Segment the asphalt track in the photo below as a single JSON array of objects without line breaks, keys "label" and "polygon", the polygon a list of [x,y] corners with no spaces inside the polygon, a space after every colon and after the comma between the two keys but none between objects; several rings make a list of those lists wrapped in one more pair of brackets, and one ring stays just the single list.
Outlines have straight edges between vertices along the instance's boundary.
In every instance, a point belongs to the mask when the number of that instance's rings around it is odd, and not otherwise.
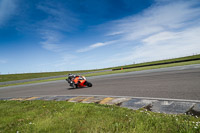
[{"label": "asphalt track", "polygon": [[89,77],[88,80],[93,83],[93,88],[88,88],[70,89],[67,82],[62,80],[43,83],[16,86],[6,87],[0,87],[0,98],[11,97],[31,96],[54,95],[104,95],[121,96],[144,97],[160,98],[181,99],[196,100],[200,100],[200,65],[189,65],[191,66],[176,67],[159,69],[134,72],[119,74],[107,75],[103,76]]}]

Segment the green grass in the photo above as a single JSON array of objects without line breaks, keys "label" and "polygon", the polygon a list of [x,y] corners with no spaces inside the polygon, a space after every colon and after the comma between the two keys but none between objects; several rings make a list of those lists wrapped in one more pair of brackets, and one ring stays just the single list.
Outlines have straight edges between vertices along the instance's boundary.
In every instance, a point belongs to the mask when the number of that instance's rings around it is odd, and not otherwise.
[{"label": "green grass", "polygon": [[122,68],[135,67],[147,65],[156,64],[161,63],[165,63],[177,61],[182,61],[192,59],[199,59],[200,58],[200,54],[198,55],[189,56],[177,58],[164,60],[155,61],[142,63],[137,64],[133,64],[122,66],[114,67],[111,69],[118,69]]},{"label": "green grass", "polygon": [[143,110],[139,110],[135,111],[129,109],[112,106],[92,104],[75,103],[71,103],[64,101],[0,101],[0,133],[11,133],[15,132],[24,133],[40,132],[42,133],[46,132],[59,133],[77,133],[81,132],[88,133],[95,133],[100,132],[105,133],[125,133],[129,132],[134,133],[173,133],[177,132],[182,133],[200,133],[200,119],[192,116],[182,115],[171,115],[155,113]]},{"label": "green grass", "polygon": [[60,80],[64,80],[67,78],[65,77],[59,77],[61,78],[57,78],[42,80],[33,81],[18,83],[12,84],[0,85],[0,87],[12,86],[19,85],[31,84],[35,83],[39,83],[53,81]]},{"label": "green grass", "polygon": [[105,75],[109,74],[122,73],[136,71],[146,70],[155,69],[170,67],[181,66],[195,64],[200,64],[200,60],[196,60],[198,61],[193,61],[178,63],[168,64],[162,65],[150,66],[144,67],[134,68],[121,70],[115,71],[110,71],[106,72],[96,73],[87,74],[86,76],[92,76]]},{"label": "green grass", "polygon": [[[147,65],[151,64],[162,63],[174,61],[178,61],[190,59],[195,59],[200,58],[200,55],[193,55],[195,56],[190,56],[179,58],[165,60],[149,62],[137,64],[132,64],[130,65],[114,67],[101,69],[89,70],[74,71],[70,71],[54,72],[37,73],[33,73],[17,74],[12,74],[4,75],[0,75],[0,82],[13,81],[18,80],[29,79],[45,77],[56,76],[65,75],[69,73],[81,73],[85,72],[94,71],[110,69],[122,68],[123,67],[123,68],[139,66]],[[173,65],[175,66],[180,64],[177,63],[172,63],[177,65]],[[191,60],[190,62],[192,63]]]},{"label": "green grass", "polygon": [[[111,74],[122,73],[136,71],[146,70],[153,69],[164,68],[169,67],[180,66],[187,65],[196,64],[200,64],[200,60],[196,60],[198,61],[193,61],[178,63],[169,64],[161,65],[152,66],[144,67],[135,68],[122,70],[114,71],[101,72],[97,73],[85,74],[84,76],[88,77],[93,76],[106,75]],[[61,80],[65,80],[66,78],[67,77],[63,77],[59,78],[56,78],[44,80],[33,81],[21,83],[12,84],[0,85],[0,87],[12,86],[17,85],[29,84],[36,83],[45,82],[52,81]]]},{"label": "green grass", "polygon": [[54,76],[67,75],[69,73],[80,73],[94,71],[103,70],[105,69],[96,69],[94,70],[89,70],[73,71],[69,71],[57,72],[53,72],[37,73],[33,73],[17,74],[12,74],[4,75],[0,75],[0,82],[13,81],[17,80],[30,79],[36,78],[47,77]]}]

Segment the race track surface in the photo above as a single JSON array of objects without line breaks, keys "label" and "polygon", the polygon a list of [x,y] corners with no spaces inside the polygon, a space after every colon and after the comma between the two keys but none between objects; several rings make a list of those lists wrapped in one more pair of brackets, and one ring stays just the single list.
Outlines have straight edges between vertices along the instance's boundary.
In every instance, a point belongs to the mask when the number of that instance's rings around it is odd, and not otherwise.
[{"label": "race track surface", "polygon": [[7,87],[0,87],[0,98],[22,96],[29,96],[52,95],[101,95],[124,96],[142,97],[163,98],[181,99],[196,100],[200,100],[200,67],[196,67],[178,67],[161,69],[153,70],[149,70],[137,72],[133,72],[122,74],[107,75],[103,76],[89,77],[88,81],[92,82],[93,86],[92,88],[88,88],[70,89],[70,87],[66,81],[55,81],[28,85],[24,85]]}]

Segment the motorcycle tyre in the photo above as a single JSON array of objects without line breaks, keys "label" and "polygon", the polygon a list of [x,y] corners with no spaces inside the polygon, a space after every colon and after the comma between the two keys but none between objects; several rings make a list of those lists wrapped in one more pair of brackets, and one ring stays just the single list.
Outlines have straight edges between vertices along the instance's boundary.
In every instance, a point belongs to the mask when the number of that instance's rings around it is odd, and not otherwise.
[{"label": "motorcycle tyre", "polygon": [[87,86],[90,87],[92,87],[92,83],[88,82],[87,81]]}]

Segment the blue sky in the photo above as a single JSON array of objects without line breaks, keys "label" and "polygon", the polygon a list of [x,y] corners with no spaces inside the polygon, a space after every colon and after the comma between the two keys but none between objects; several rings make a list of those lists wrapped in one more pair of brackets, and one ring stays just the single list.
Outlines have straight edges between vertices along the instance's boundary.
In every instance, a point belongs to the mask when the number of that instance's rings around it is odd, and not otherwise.
[{"label": "blue sky", "polygon": [[198,0],[134,0],[0,0],[0,74],[17,73],[29,73],[36,72],[57,71],[80,70],[102,68],[149,61],[158,60],[191,55],[200,53],[200,1]]}]

